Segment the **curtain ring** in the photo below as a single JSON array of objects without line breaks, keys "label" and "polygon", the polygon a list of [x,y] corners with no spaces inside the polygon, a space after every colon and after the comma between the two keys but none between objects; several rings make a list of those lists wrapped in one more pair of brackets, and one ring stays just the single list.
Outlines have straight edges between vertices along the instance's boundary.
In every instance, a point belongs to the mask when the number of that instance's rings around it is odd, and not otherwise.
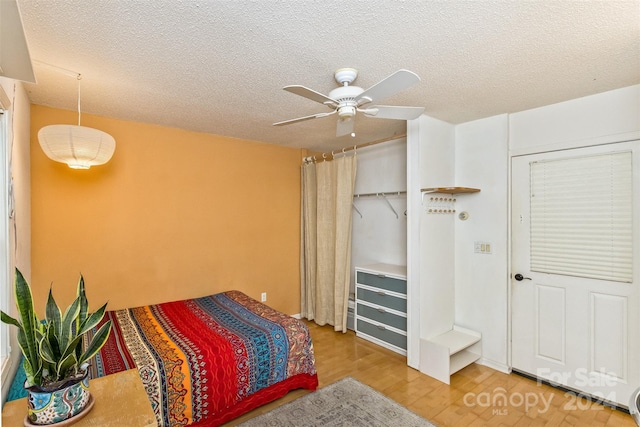
[{"label": "curtain ring", "polygon": [[343,154],[345,154],[345,148],[343,148],[342,151]]},{"label": "curtain ring", "polygon": [[326,161],[326,153],[322,153],[323,161]]}]

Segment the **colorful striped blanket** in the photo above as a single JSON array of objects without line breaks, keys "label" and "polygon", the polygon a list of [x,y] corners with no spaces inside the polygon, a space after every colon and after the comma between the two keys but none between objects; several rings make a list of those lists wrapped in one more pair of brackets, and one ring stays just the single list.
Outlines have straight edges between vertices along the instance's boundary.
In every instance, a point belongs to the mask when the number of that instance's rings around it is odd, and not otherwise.
[{"label": "colorful striped blanket", "polygon": [[113,327],[109,340],[91,364],[92,377],[102,376],[129,369],[137,368],[160,426],[216,426],[277,398],[296,388],[316,389],[318,383],[310,334],[303,322],[272,309],[238,291],[230,291],[211,296],[194,299],[108,312],[103,321],[113,320]]}]

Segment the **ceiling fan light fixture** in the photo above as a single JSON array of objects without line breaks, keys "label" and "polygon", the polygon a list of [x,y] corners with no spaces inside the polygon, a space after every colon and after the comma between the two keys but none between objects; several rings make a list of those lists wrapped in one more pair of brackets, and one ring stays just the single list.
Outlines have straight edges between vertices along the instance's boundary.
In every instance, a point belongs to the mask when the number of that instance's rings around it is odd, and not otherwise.
[{"label": "ceiling fan light fixture", "polygon": [[356,113],[356,108],[352,106],[344,106],[339,109],[338,113],[340,120],[345,121],[351,120],[354,117]]},{"label": "ceiling fan light fixture", "polygon": [[376,105],[366,109],[360,107],[380,99],[391,96],[419,82],[419,76],[411,71],[403,69],[399,70],[365,90],[361,87],[349,85],[356,79],[358,74],[357,70],[352,68],[344,68],[334,71],[334,77],[341,86],[330,91],[328,96],[309,88],[298,85],[285,86],[283,89],[287,91],[319,103],[331,109],[331,113],[321,113],[273,123],[274,126],[296,123],[337,113],[338,119],[336,130],[336,138],[352,134],[356,114],[361,113],[369,117],[398,120],[412,120],[420,116],[424,111],[424,107],[413,107]]}]

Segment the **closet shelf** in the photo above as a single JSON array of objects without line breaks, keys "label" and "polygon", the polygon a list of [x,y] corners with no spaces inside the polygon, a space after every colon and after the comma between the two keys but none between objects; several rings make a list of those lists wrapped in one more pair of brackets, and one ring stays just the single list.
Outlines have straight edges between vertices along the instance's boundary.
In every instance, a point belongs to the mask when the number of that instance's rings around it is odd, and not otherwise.
[{"label": "closet shelf", "polygon": [[426,194],[431,193],[459,194],[472,193],[476,193],[482,191],[476,188],[462,187],[436,187],[434,188],[425,188],[421,189],[421,192]]}]

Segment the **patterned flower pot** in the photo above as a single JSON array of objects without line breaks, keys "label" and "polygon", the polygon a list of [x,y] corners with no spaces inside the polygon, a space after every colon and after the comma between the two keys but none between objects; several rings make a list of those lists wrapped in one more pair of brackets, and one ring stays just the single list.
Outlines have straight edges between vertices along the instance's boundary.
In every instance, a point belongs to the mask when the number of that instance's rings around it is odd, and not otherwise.
[{"label": "patterned flower pot", "polygon": [[50,392],[37,390],[27,389],[28,393],[28,419],[31,424],[36,425],[48,425],[58,423],[62,421],[70,419],[83,411],[90,401],[89,383],[88,372],[82,380],[55,391]]}]

